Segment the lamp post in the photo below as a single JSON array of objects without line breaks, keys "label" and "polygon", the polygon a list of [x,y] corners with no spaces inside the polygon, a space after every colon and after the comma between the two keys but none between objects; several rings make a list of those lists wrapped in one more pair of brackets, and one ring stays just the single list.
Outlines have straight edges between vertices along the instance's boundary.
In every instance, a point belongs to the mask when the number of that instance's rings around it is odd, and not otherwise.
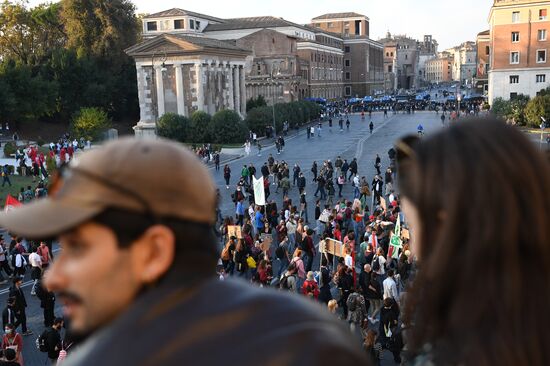
[{"label": "lamp post", "polygon": [[270,73],[270,77],[267,79],[268,83],[272,86],[272,109],[273,127],[274,139],[276,136],[277,132],[276,132],[275,111],[275,91],[273,87],[276,83],[275,76],[280,76],[280,71],[278,71],[274,76],[274,72],[273,67]]},{"label": "lamp post", "polygon": [[546,120],[542,115],[541,118],[542,122],[540,125],[541,132],[540,143],[539,148],[541,152],[542,150],[542,148],[544,136],[544,130],[546,126]]},{"label": "lamp post", "polygon": [[457,119],[460,115],[460,105],[462,97],[461,92],[460,94],[460,90],[457,94],[457,102],[458,106],[457,113]]}]

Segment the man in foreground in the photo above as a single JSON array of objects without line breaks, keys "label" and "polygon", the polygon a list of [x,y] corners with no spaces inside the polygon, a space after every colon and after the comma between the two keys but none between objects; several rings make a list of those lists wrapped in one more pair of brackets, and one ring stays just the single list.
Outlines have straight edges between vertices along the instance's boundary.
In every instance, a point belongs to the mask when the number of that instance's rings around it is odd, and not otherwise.
[{"label": "man in foreground", "polygon": [[178,365],[185,364],[212,365],[232,363],[243,365],[273,364],[280,365],[303,365],[366,364],[361,350],[337,321],[307,300],[253,287],[233,280],[219,281],[215,278],[217,254],[212,227],[215,221],[215,187],[206,169],[192,154],[180,145],[159,140],[123,139],[86,153],[65,168],[51,188],[50,197],[0,215],[0,226],[32,240],[58,236],[62,250],[45,275],[45,286],[58,293],[73,334],[88,337],[81,347],[68,357],[66,365]]}]

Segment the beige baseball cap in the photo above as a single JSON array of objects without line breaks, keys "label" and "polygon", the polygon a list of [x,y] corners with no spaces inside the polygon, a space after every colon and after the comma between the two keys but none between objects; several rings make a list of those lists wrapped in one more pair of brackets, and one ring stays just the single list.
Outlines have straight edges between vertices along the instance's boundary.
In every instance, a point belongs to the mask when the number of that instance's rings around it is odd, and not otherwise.
[{"label": "beige baseball cap", "polygon": [[59,173],[53,180],[48,197],[19,207],[0,215],[0,226],[17,235],[32,239],[54,237],[75,227],[99,214],[108,208],[115,208],[152,215],[158,218],[168,217],[204,224],[213,224],[215,220],[216,196],[216,189],[208,171],[192,152],[180,144],[164,140],[124,138],[106,144],[101,147],[81,154],[63,169]]}]

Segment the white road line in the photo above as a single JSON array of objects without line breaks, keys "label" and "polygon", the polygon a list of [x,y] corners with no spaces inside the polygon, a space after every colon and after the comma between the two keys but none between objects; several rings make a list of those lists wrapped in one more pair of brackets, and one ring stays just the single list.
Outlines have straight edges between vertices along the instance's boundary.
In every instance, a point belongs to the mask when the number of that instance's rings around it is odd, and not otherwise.
[{"label": "white road line", "polygon": [[[32,285],[34,282],[34,280],[28,280],[30,281],[23,282],[21,285],[21,287],[26,287]],[[8,288],[7,288],[3,290],[0,290],[0,295],[8,294],[10,289]],[[60,248],[52,250],[54,253],[59,251],[60,249]]]}]

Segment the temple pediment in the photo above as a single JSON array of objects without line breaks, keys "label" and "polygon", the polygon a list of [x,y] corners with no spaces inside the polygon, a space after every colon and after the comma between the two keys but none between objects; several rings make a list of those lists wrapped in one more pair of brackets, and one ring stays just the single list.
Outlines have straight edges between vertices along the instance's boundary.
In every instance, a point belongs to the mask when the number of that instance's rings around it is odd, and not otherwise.
[{"label": "temple pediment", "polygon": [[180,34],[163,34],[154,38],[146,40],[125,50],[128,55],[134,57],[148,57],[154,54],[164,53],[168,55],[189,54],[212,52],[235,53],[245,56],[251,53],[251,51],[236,46],[229,41],[223,41],[202,37],[198,37]]}]

